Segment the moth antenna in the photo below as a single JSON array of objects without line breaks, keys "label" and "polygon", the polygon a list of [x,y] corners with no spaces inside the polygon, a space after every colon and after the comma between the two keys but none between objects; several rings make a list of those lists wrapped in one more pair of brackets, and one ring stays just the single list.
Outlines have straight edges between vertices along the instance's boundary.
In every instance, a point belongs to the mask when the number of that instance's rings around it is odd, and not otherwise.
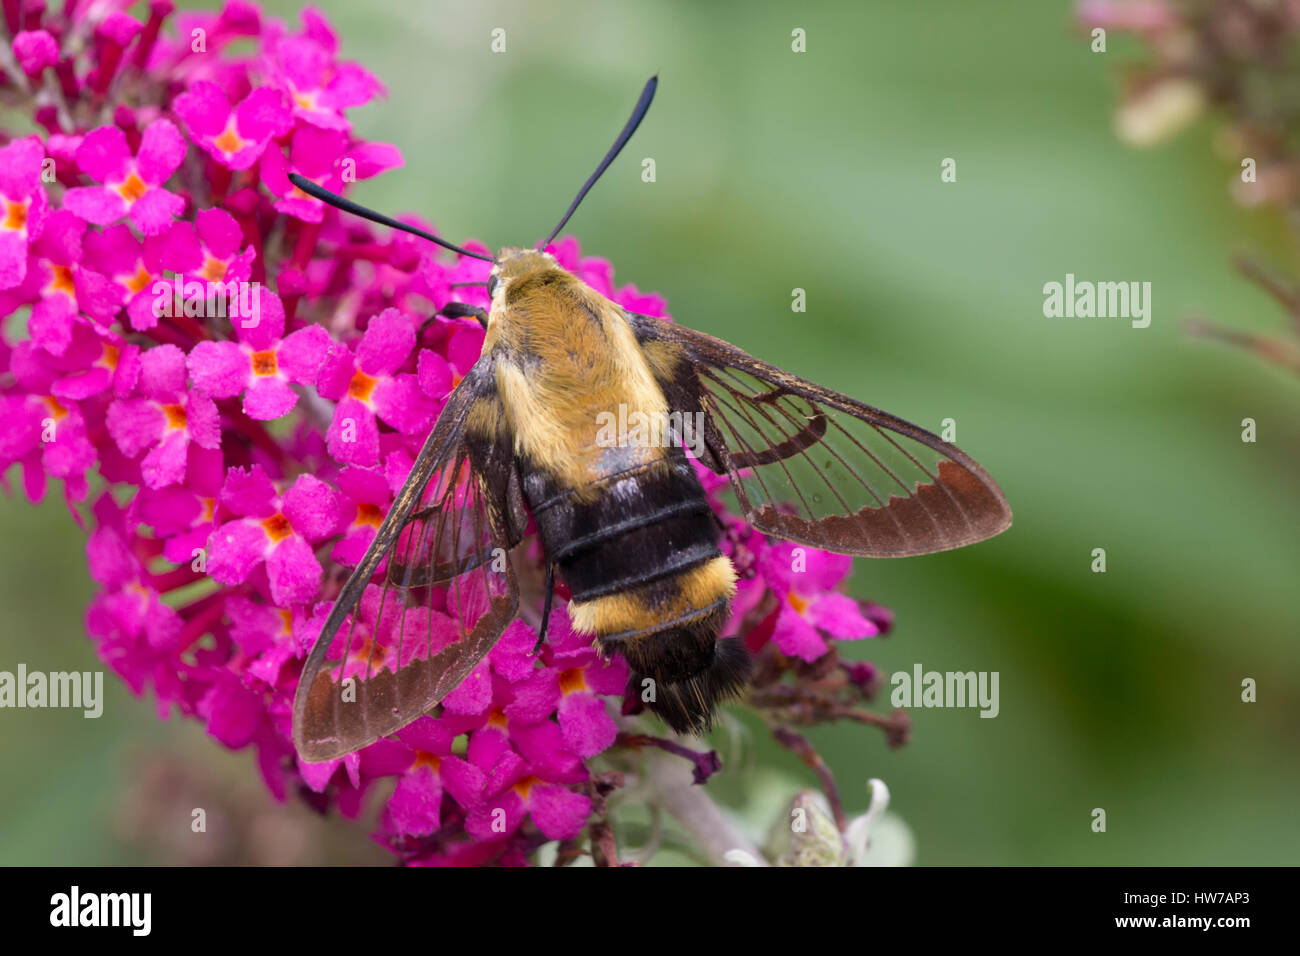
[{"label": "moth antenna", "polygon": [[656,74],[647,82],[631,115],[616,140],[591,176],[585,182],[559,222],[547,237],[538,244],[537,248],[541,249],[551,242],[569,220],[595,183],[616,158],[636,130],[646,114],[656,92],[658,79]]},{"label": "moth antenna", "polygon": [[296,173],[289,173],[288,178],[296,186],[304,192],[325,203],[341,210],[380,224],[421,237],[460,255],[495,263],[495,257],[474,252],[465,249],[417,227],[404,223],[351,201],[328,190]]}]

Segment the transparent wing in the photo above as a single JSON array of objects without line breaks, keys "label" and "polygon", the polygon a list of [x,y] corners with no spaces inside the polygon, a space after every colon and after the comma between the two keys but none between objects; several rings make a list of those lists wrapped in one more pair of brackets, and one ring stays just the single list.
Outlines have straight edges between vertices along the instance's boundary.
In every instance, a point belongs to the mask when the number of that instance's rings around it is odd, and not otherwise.
[{"label": "transparent wing", "polygon": [[641,342],[660,342],[651,354],[673,411],[701,413],[705,464],[728,476],[747,520],[763,532],[825,549],[862,556],[908,556],[956,548],[992,537],[1009,526],[1012,514],[998,485],[981,466],[955,446],[902,419],[792,375],[715,338],[653,318],[629,316]]},{"label": "transparent wing", "polygon": [[518,588],[507,552],[519,540],[502,510],[499,489],[492,487],[475,436],[463,434],[466,413],[475,401],[495,400],[474,391],[473,384],[459,400],[453,396],[363,561],[345,584],[305,665],[294,703],[294,743],[303,759],[314,762],[340,757],[395,731],[424,714],[451,692],[485,656],[518,611]]}]

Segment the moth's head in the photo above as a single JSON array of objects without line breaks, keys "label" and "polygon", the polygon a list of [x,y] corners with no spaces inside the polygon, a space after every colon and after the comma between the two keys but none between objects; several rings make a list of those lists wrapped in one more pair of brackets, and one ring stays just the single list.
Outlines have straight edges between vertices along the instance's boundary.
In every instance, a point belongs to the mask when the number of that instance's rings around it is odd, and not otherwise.
[{"label": "moth's head", "polygon": [[549,272],[564,272],[553,255],[544,251],[528,248],[508,248],[501,249],[487,279],[487,291],[495,310],[510,288],[530,278]]}]

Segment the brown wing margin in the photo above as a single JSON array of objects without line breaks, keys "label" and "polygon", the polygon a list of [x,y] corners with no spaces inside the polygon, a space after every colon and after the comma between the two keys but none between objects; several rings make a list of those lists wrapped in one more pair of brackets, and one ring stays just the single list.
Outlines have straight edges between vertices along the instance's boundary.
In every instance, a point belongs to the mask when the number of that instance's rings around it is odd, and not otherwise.
[{"label": "brown wing margin", "polygon": [[[517,613],[518,588],[507,553],[519,540],[521,500],[508,443],[479,432],[482,421],[494,421],[495,385],[491,359],[484,357],[455,389],[369,549],[342,589],[303,668],[293,707],[294,744],[303,761],[317,762],[343,756],[396,731],[427,712],[460,683],[487,653]],[[373,580],[385,558],[389,561],[379,581]]]},{"label": "brown wing margin", "polygon": [[727,474],[748,521],[763,532],[800,543],[856,556],[895,557],[924,554],[961,547],[996,535],[1011,525],[1011,511],[999,486],[981,466],[955,446],[905,420],[785,372],[711,336],[652,317],[627,314],[673,412],[701,413],[703,442],[698,458],[717,473]]}]

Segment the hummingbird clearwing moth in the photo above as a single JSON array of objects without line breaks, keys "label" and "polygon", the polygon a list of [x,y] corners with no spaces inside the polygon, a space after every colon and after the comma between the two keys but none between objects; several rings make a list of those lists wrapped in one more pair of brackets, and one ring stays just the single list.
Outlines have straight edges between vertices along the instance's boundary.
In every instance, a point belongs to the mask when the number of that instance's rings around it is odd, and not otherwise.
[{"label": "hummingbird clearwing moth", "polygon": [[[343,587],[303,668],[292,715],[295,745],[303,759],[317,762],[350,753],[428,713],[472,671],[519,613],[520,589],[509,555],[534,520],[547,561],[541,644],[557,571],[569,588],[569,618],[606,653],[625,656],[637,685],[648,678],[657,689],[649,708],[679,733],[707,729],[718,701],[743,689],[751,666],[740,638],[719,639],[735,589],[736,570],[719,548],[719,526],[687,450],[704,466],[728,478],[745,518],[764,534],[855,556],[890,557],[924,554],[973,544],[1006,530],[1012,515],[998,484],[969,455],[916,425],[788,373],[718,339],[665,320],[629,313],[563,268],[544,250],[636,129],[653,99],[658,78],[651,78],[620,135],[549,236],[534,249],[506,248],[489,258],[362,207],[293,174],[295,185],[326,203],[493,263],[487,285],[490,311],[453,302],[441,314],[476,317],[487,329],[481,357],[455,388],[365,556]],[[602,431],[613,414],[665,424],[655,440],[609,440]],[[379,628],[397,639],[376,641]]]}]

